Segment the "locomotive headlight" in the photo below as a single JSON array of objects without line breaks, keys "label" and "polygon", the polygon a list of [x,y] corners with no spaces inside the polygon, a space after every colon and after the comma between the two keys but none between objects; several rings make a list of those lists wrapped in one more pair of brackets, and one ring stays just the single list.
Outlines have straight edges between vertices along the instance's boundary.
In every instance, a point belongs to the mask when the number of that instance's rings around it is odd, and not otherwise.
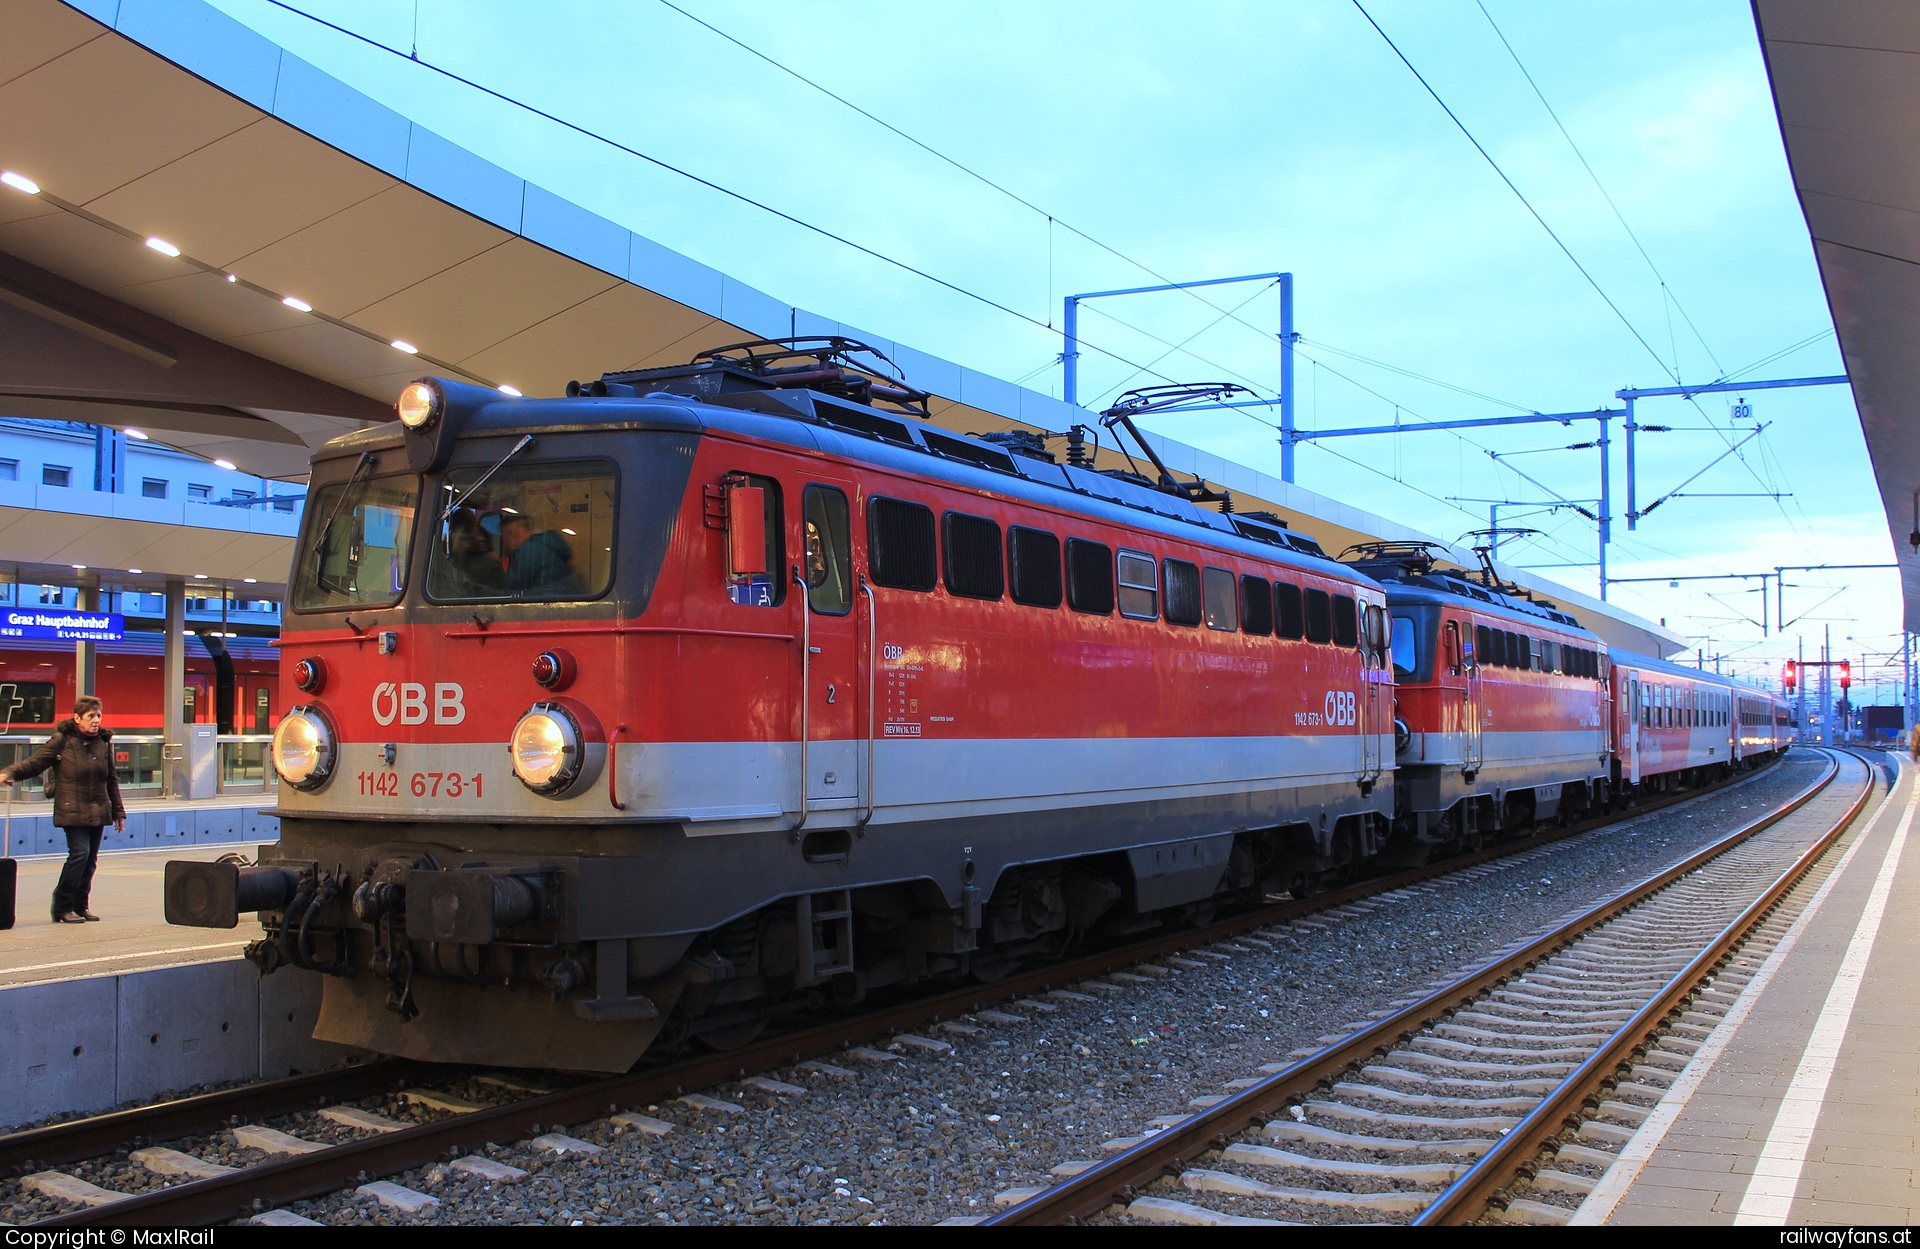
[{"label": "locomotive headlight", "polygon": [[544,795],[558,795],[570,787],[579,776],[585,761],[583,737],[579,725],[565,709],[554,703],[538,703],[520,718],[512,731],[509,746],[513,771],[517,778],[531,790]]},{"label": "locomotive headlight", "polygon": [[272,737],[271,752],[276,773],[297,789],[310,791],[322,787],[332,774],[336,757],[336,738],[324,714],[314,705],[295,707],[281,720]]},{"label": "locomotive headlight", "polygon": [[438,388],[429,382],[417,381],[410,384],[403,389],[396,404],[397,418],[411,431],[422,431],[430,427],[441,414],[444,406],[443,398]]}]

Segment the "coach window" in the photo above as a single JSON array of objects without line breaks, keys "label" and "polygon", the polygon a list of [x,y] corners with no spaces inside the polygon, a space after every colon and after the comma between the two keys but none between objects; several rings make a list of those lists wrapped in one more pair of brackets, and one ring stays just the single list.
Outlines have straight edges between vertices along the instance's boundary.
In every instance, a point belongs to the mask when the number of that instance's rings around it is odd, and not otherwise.
[{"label": "coach window", "polygon": [[810,607],[818,613],[834,615],[845,614],[850,608],[852,590],[850,574],[850,525],[847,498],[839,489],[809,484],[804,493],[806,561],[804,570]]},{"label": "coach window", "polygon": [[1063,600],[1060,540],[1051,532],[1020,526],[1011,526],[1008,532],[1008,555],[1012,596],[1015,602],[1036,607],[1057,608]]},{"label": "coach window", "polygon": [[1121,550],[1118,554],[1118,601],[1121,615],[1136,619],[1155,619],[1158,614],[1158,584],[1154,559],[1146,554]]},{"label": "coach window", "polygon": [[1093,615],[1110,615],[1115,607],[1114,567],[1111,550],[1104,544],[1080,538],[1069,538],[1066,543],[1067,592],[1069,604],[1074,611]]},{"label": "coach window", "polygon": [[1163,562],[1165,619],[1171,624],[1190,626],[1198,625],[1202,618],[1202,610],[1199,569],[1187,561],[1166,558]]},{"label": "coach window", "polygon": [[1004,593],[1004,574],[1001,552],[1001,532],[998,524],[989,519],[948,511],[943,518],[944,535],[945,581],[948,592],[957,596],[998,601]]},{"label": "coach window", "polygon": [[869,574],[876,585],[919,591],[932,591],[936,585],[938,569],[933,511],[924,505],[885,497],[873,497],[867,504]]},{"label": "coach window", "polygon": [[1278,637],[1285,639],[1301,639],[1305,632],[1303,597],[1300,585],[1282,581],[1275,583],[1276,621],[1275,632]]},{"label": "coach window", "polygon": [[783,604],[786,590],[783,511],[780,485],[775,479],[757,475],[729,475],[728,481],[759,489],[761,494],[765,541],[763,573],[727,574],[727,593],[734,603],[747,606],[772,607]]},{"label": "coach window", "polygon": [[1327,591],[1309,588],[1304,591],[1305,632],[1308,642],[1324,644],[1333,640],[1333,629],[1331,597]]},{"label": "coach window", "polygon": [[1235,592],[1235,575],[1228,571],[1209,567],[1204,570],[1202,584],[1206,622],[1209,628],[1220,631],[1236,631],[1238,624],[1238,611]]},{"label": "coach window", "polygon": [[1267,636],[1273,633],[1273,600],[1270,584],[1263,578],[1244,574],[1240,579],[1240,621],[1242,630],[1250,635]]}]

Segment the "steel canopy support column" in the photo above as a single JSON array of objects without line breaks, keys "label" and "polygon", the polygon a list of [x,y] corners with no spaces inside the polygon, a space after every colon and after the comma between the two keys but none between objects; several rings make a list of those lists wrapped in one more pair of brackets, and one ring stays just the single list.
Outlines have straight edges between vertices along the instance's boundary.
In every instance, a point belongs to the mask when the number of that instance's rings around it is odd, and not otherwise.
[{"label": "steel canopy support column", "polygon": [[[97,694],[97,644],[90,641],[75,642],[75,696]],[[76,605],[79,611],[92,612],[100,610],[100,579],[97,573],[89,572],[81,578],[76,597]]]},{"label": "steel canopy support column", "polygon": [[173,797],[187,792],[186,729],[184,711],[185,671],[185,585],[182,579],[168,578],[165,583],[165,642],[162,697],[163,715],[162,783],[164,796]]}]

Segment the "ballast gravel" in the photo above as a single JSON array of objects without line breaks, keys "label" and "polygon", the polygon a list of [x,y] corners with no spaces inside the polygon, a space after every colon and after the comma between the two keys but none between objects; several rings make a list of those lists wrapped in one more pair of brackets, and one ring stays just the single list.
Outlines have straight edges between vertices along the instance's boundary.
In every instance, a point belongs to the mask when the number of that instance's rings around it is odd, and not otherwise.
[{"label": "ballast gravel", "polygon": [[[623,1128],[607,1120],[540,1126],[602,1147],[604,1152],[558,1156],[526,1140],[487,1147],[485,1157],[528,1173],[508,1183],[443,1163],[386,1178],[440,1202],[405,1216],[352,1189],[290,1206],[299,1215],[329,1224],[774,1225],[922,1224],[992,1214],[996,1192],[1051,1183],[1060,1164],[1102,1158],[1106,1142],[1138,1134],[1156,1117],[1185,1115],[1193,1098],[1221,1096],[1226,1085],[1402,1002],[1639,880],[1796,794],[1824,770],[1823,757],[1797,751],[1778,766],[1718,793],[1442,879],[1162,961],[1171,974],[1121,980],[1107,990],[1004,1003],[963,1020],[968,1029],[919,1028],[951,1048],[902,1043],[873,1044],[893,1062],[844,1054],[764,1073],[801,1094],[738,1081],[703,1091],[744,1109],[724,1116],[678,1100],[635,1109],[671,1130]],[[0,1218],[15,1223],[54,1213],[56,1204],[6,1182],[0,1186]],[[161,1183],[121,1157],[75,1173],[110,1188]],[[439,1116],[395,1098],[360,1103],[382,1114],[415,1121]],[[225,1135],[227,1149],[189,1150],[210,1161],[240,1166],[259,1157]],[[285,1130],[320,1141],[338,1125],[304,1121]],[[485,1101],[486,1089],[457,1090]]]}]

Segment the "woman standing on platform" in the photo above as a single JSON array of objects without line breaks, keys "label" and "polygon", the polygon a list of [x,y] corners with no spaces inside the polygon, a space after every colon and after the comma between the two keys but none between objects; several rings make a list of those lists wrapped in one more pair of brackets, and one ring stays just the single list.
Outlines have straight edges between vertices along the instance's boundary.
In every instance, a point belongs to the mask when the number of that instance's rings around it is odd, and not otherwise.
[{"label": "woman standing on platform", "polygon": [[105,823],[111,822],[123,830],[126,816],[114,769],[110,731],[103,727],[103,702],[95,696],[83,695],[74,702],[74,717],[57,724],[50,740],[30,757],[0,771],[0,784],[8,784],[52,770],[53,822],[66,833],[69,853],[52,897],[52,917],[55,922],[76,923],[99,920],[87,907]]}]

